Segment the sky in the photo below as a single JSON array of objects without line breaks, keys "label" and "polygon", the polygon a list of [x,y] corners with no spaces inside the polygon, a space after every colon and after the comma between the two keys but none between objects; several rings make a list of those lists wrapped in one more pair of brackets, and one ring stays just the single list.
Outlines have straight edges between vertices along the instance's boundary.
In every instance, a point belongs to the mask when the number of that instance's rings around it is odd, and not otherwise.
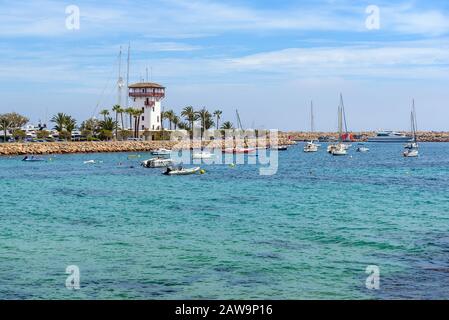
[{"label": "sky", "polygon": [[[130,83],[146,78],[146,67],[151,80],[167,87],[163,107],[178,112],[185,106],[223,110],[223,121],[228,120],[236,124],[235,109],[239,110],[244,127],[289,130],[310,130],[310,102],[314,103],[316,131],[336,131],[339,94],[343,94],[349,129],[356,131],[384,129],[408,130],[411,101],[415,98],[419,129],[440,131],[449,129],[449,2],[445,0],[388,1],[308,0],[269,1],[265,0],[202,1],[198,0],[92,1],[0,1],[0,113],[15,111],[28,116],[32,122],[44,121],[59,111],[71,114],[80,122],[117,103],[118,54],[123,46],[122,76],[126,76],[126,49],[131,44]],[[72,22],[73,12],[69,6],[76,6],[80,11],[79,28]]]}]

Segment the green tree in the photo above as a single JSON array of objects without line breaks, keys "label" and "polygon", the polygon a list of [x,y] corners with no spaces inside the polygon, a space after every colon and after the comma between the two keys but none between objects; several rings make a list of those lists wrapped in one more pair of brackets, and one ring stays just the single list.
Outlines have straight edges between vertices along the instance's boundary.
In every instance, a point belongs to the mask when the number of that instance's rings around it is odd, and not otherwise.
[{"label": "green tree", "polygon": [[222,112],[221,110],[215,110],[213,113],[213,114],[216,118],[216,127],[218,131],[219,128],[219,122],[221,118]]},{"label": "green tree", "polygon": [[76,123],[77,123],[75,119],[70,116],[67,116],[65,120],[65,129],[68,133],[69,139],[71,140],[72,133],[76,128]]},{"label": "green tree", "polygon": [[104,120],[99,122],[99,126],[101,130],[105,130],[112,131],[114,130],[116,126],[116,122],[111,118],[113,117],[108,117]]},{"label": "green tree", "polygon": [[52,117],[51,122],[55,123],[54,129],[60,133],[65,129],[66,120],[68,116],[64,113],[58,113]]},{"label": "green tree", "polygon": [[82,135],[87,137],[91,136],[90,137],[97,135],[100,129],[99,126],[99,121],[93,117],[82,122],[80,129],[82,131]]},{"label": "green tree", "polygon": [[201,121],[201,123],[202,133],[210,128],[214,125],[214,123],[212,119],[212,115],[210,113],[207,109],[203,107],[200,111],[197,112],[198,116]]},{"label": "green tree", "polygon": [[[112,109],[115,114],[115,124],[116,122],[115,131],[115,136],[117,140],[118,130],[118,116],[123,109],[122,109],[120,105],[114,105]],[[123,122],[123,117],[122,119],[122,124]]]},{"label": "green tree", "polygon": [[20,129],[20,128],[30,121],[29,120],[28,118],[17,113],[13,112],[14,113],[9,113],[1,115],[0,116],[0,127],[3,132],[3,140],[6,141],[7,137],[7,131],[11,131]]},{"label": "green tree", "polygon": [[221,129],[226,130],[230,130],[234,129],[234,128],[233,124],[229,121],[227,121],[223,123],[221,127]]},{"label": "green tree", "polygon": [[134,136],[135,138],[139,138],[140,125],[141,117],[144,112],[140,109],[135,109],[133,113],[134,119],[135,119]]},{"label": "green tree", "polygon": [[109,116],[110,112],[109,114],[109,110],[105,109],[100,111],[100,116],[101,114],[104,118],[105,121],[106,119],[106,117]]},{"label": "green tree", "polygon": [[50,132],[46,130],[40,130],[36,132],[36,135],[38,139],[48,139],[50,135]]},{"label": "green tree", "polygon": [[188,123],[189,125],[188,131],[189,129],[190,131],[190,137],[193,138],[193,130],[194,122],[199,119],[199,117],[197,113],[195,112],[193,107],[192,106],[188,106],[183,109],[181,113],[181,117],[182,115]]},{"label": "green tree", "polygon": [[22,140],[26,138],[26,132],[20,129],[14,129],[12,133],[12,137],[13,136],[15,140]]},{"label": "green tree", "polygon": [[11,120],[8,116],[7,114],[3,114],[1,115],[0,116],[0,128],[3,132],[4,137],[3,138],[3,142],[6,142],[7,140],[7,131],[10,129],[11,125]]},{"label": "green tree", "polygon": [[131,107],[125,109],[125,113],[128,115],[129,119],[130,126],[129,129],[132,130],[133,128],[132,122],[134,115],[134,113],[135,109]]},{"label": "green tree", "polygon": [[165,112],[164,113],[165,117],[169,122],[169,130],[172,130],[172,126],[173,120],[176,115],[174,111],[173,110],[169,110]]},{"label": "green tree", "polygon": [[173,125],[174,125],[174,129],[177,130],[179,123],[180,125],[181,120],[179,116],[175,115],[174,115],[172,119]]}]

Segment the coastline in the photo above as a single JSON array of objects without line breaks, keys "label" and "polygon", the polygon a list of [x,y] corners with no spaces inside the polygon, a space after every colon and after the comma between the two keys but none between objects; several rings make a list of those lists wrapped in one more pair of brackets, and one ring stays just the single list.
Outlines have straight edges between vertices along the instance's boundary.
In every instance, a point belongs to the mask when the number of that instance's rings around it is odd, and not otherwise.
[{"label": "coastline", "polygon": [[[196,141],[192,142],[188,141],[178,142],[180,141],[118,141],[96,142],[74,142],[55,142],[33,143],[0,143],[0,156],[8,156],[34,154],[38,155],[51,154],[97,153],[130,152],[148,152],[159,148],[174,149],[180,149],[201,148],[201,141]],[[295,143],[291,140],[305,141],[316,140],[320,137],[327,137],[338,138],[338,133],[320,132],[315,133],[303,132],[284,132],[279,135],[278,145],[289,145]],[[418,132],[418,140],[421,142],[449,142],[449,132]],[[211,148],[225,148],[230,146],[221,141],[207,141],[202,144]],[[362,142],[366,141],[368,137],[374,134],[371,132],[363,132],[361,133],[355,133],[360,137],[357,141]],[[256,140],[248,140],[248,147],[257,147]],[[239,146],[243,146],[243,141],[237,141]]]},{"label": "coastline", "polygon": [[[153,150],[161,148],[178,150],[180,149],[187,150],[193,148],[197,149],[201,148],[201,141],[195,141],[192,142],[188,141],[120,141],[95,142],[57,142],[35,143],[0,143],[0,156],[28,155],[63,154],[88,153],[103,153],[126,152],[149,152]],[[202,143],[203,147],[216,148],[227,148],[232,147],[232,140],[230,147],[229,140],[226,144],[222,141],[208,141]],[[283,138],[279,138],[278,145],[294,143]],[[257,147],[256,140],[248,140],[248,147]],[[242,147],[244,143],[238,140],[234,147]]]}]

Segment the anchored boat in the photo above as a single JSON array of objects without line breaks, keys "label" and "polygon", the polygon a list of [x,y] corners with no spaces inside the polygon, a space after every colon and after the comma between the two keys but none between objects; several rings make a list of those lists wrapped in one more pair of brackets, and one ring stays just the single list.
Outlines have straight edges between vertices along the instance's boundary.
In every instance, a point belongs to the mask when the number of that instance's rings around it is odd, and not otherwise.
[{"label": "anchored boat", "polygon": [[167,167],[173,165],[173,160],[171,159],[157,157],[155,158],[149,159],[142,162],[141,164],[143,167],[150,168],[160,168]]},{"label": "anchored boat", "polygon": [[155,150],[151,152],[152,155],[161,156],[167,156],[171,154],[171,150],[166,149],[162,148]]},{"label": "anchored boat", "polygon": [[411,122],[412,142],[406,145],[403,154],[404,157],[417,157],[419,156],[419,152],[418,148],[419,148],[417,140],[417,133],[416,135],[417,127],[416,112],[415,107],[415,103],[413,99],[412,106],[411,116],[410,118]]},{"label": "anchored boat", "polygon": [[[335,156],[342,156],[347,155],[347,150],[348,150],[350,146],[343,143],[344,139],[344,138],[348,136],[345,113],[344,110],[344,106],[342,94],[340,94],[340,103],[338,109],[338,123],[339,137],[339,141],[337,144],[331,145],[328,146],[328,152]],[[344,120],[346,134],[343,134],[343,122]]]},{"label": "anchored boat", "polygon": [[162,174],[167,175],[189,175],[198,173],[201,169],[200,167],[188,168],[181,168],[175,169],[171,167],[167,167],[167,170]]}]

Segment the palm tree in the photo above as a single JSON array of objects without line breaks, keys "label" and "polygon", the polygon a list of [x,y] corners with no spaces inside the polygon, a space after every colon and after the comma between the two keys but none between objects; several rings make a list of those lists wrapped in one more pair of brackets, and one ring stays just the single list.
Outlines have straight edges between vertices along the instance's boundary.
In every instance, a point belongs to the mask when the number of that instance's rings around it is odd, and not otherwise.
[{"label": "palm tree", "polygon": [[76,127],[76,120],[70,116],[66,116],[65,121],[65,128],[68,133],[69,138],[71,141],[71,136],[73,131]]},{"label": "palm tree", "polygon": [[58,113],[52,117],[51,122],[55,123],[55,125],[54,129],[60,133],[65,129],[66,121],[66,120],[68,116],[64,113]]},{"label": "palm tree", "polygon": [[109,111],[106,109],[100,111],[100,115],[103,115],[104,116],[104,120],[106,120],[106,118],[109,114]]},{"label": "palm tree", "polygon": [[121,109],[121,106],[117,104],[118,105],[114,105],[112,109],[115,114],[115,121],[116,125],[115,130],[115,137],[117,140],[118,130],[118,115]]},{"label": "palm tree", "polygon": [[175,115],[174,116],[172,120],[172,121],[174,125],[174,129],[177,130],[179,123],[180,125],[181,120],[179,116]]},{"label": "palm tree", "polygon": [[173,110],[169,110],[165,112],[164,113],[165,117],[169,122],[169,130],[172,130],[172,127],[173,119],[176,115],[174,111]]},{"label": "palm tree", "polygon": [[112,117],[106,117],[105,120],[101,121],[100,121],[99,125],[101,129],[101,135],[100,133],[101,138],[105,140],[109,140],[112,136],[113,131],[117,126],[117,122],[112,119]]},{"label": "palm tree", "polygon": [[139,135],[140,127],[139,129],[141,116],[144,112],[143,111],[139,109],[135,109],[133,112],[133,114],[135,121],[135,130],[134,137],[137,138],[139,137]]},{"label": "palm tree", "polygon": [[214,122],[213,124],[212,116],[208,110],[204,107],[199,111],[197,112],[198,116],[201,120],[201,124],[202,132],[203,132],[213,126]]},{"label": "palm tree", "polygon": [[221,129],[226,130],[230,130],[234,129],[234,128],[233,124],[229,121],[227,121],[223,123],[221,127]]},{"label": "palm tree", "polygon": [[183,109],[181,113],[181,116],[183,116],[189,124],[190,125],[189,129],[193,131],[193,125],[195,120],[198,120],[198,116],[193,107],[192,106],[188,106]]},{"label": "palm tree", "polygon": [[132,130],[133,126],[132,125],[132,117],[133,119],[135,109],[130,107],[125,109],[125,113],[127,113],[129,117],[130,127],[129,129]]},{"label": "palm tree", "polygon": [[11,125],[11,121],[7,114],[3,114],[1,115],[0,116],[0,129],[3,131],[4,135],[3,142],[6,142],[7,138],[7,131],[10,127]]},{"label": "palm tree", "polygon": [[184,121],[178,123],[178,128],[182,130],[189,130],[189,123]]},{"label": "palm tree", "polygon": [[219,121],[221,118],[222,112],[221,110],[217,110],[213,112],[213,114],[216,118],[216,127],[218,131],[219,128]]}]

